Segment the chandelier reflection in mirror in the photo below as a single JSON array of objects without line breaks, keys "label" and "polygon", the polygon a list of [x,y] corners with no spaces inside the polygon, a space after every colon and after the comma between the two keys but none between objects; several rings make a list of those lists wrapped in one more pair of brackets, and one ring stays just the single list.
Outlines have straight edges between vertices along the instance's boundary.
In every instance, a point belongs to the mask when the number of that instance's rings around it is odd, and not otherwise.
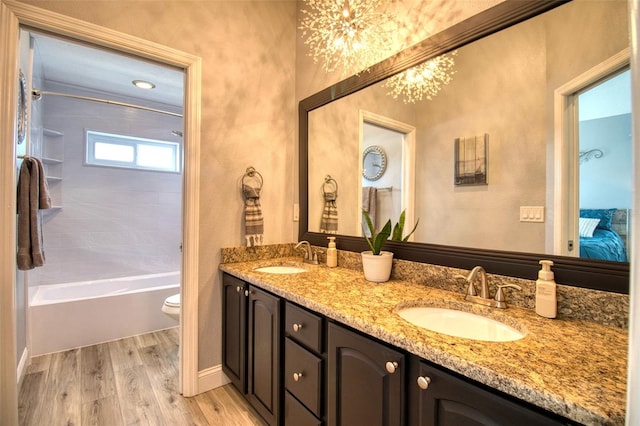
[{"label": "chandelier reflection in mirror", "polygon": [[450,83],[452,76],[455,72],[453,68],[455,64],[454,57],[458,51],[452,51],[425,62],[393,76],[386,80],[383,86],[391,90],[387,93],[395,99],[401,97],[405,103],[415,103],[424,99],[432,100],[441,90],[444,86]]},{"label": "chandelier reflection in mirror", "polygon": [[320,62],[326,72],[332,72],[342,66],[342,75],[357,74],[366,70],[372,65],[391,55],[392,43],[392,38],[395,31],[395,25],[390,14],[381,10],[382,0],[305,0],[307,7],[302,10],[301,29],[303,38],[310,49],[310,54],[316,63]]}]

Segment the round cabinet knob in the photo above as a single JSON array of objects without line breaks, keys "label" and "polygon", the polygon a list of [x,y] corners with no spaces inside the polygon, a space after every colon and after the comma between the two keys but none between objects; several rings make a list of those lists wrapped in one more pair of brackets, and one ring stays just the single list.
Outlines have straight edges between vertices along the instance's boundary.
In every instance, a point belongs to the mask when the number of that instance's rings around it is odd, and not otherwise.
[{"label": "round cabinet knob", "polygon": [[240,293],[241,291],[241,286],[237,286],[236,291],[237,289],[237,293]]},{"label": "round cabinet knob", "polygon": [[296,324],[294,323],[292,327],[293,327],[293,331],[295,332],[299,332],[303,327],[303,325],[301,324]]},{"label": "round cabinet knob", "polygon": [[249,296],[249,290],[245,290],[244,294],[246,295],[244,296]]},{"label": "round cabinet knob", "polygon": [[428,377],[424,377],[420,376],[417,379],[417,384],[420,389],[425,390],[427,389],[431,381],[432,380]]},{"label": "round cabinet knob", "polygon": [[302,373],[294,373],[293,376],[294,381],[297,382],[302,379],[303,375]]},{"label": "round cabinet knob", "polygon": [[398,367],[398,363],[394,361],[392,362],[386,362],[385,366],[388,373],[392,374],[395,373],[395,372]]}]

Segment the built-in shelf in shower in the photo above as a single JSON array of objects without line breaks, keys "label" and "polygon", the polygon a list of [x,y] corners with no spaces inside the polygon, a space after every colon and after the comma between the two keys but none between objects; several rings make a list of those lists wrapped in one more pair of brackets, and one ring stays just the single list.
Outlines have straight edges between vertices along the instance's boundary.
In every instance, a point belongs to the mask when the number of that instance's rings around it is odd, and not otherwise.
[{"label": "built-in shelf in shower", "polygon": [[45,164],[49,164],[53,165],[58,164],[62,164],[63,162],[62,160],[53,158],[45,157],[40,160]]}]

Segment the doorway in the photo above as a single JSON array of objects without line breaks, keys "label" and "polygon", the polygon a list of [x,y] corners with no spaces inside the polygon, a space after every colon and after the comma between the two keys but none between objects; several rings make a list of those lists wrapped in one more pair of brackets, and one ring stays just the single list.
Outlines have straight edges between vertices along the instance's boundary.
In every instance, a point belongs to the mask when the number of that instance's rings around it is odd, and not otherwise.
[{"label": "doorway", "polygon": [[[364,208],[369,212],[377,231],[389,219],[396,223],[402,211],[405,211],[405,223],[414,224],[415,176],[415,127],[387,117],[360,110],[360,150],[363,154],[361,187],[363,195],[359,201],[358,218],[358,223],[365,223],[360,214]],[[374,153],[377,160],[369,163],[367,153]],[[366,170],[373,165],[374,170]]]},{"label": "doorway", "polygon": [[[180,292],[181,271],[182,149],[183,70],[33,31],[21,30],[21,66],[31,98],[24,147],[25,154],[42,162],[52,204],[51,208],[42,211],[40,223],[47,260],[43,266],[28,270],[22,276],[28,289],[29,355],[34,356],[67,350],[177,326],[177,322],[161,311],[165,299]],[[133,82],[147,81],[150,88],[138,88]],[[62,292],[66,302],[57,302]]]},{"label": "doorway", "polygon": [[[606,207],[598,201],[597,208],[588,208],[600,212],[585,212],[587,205],[581,202],[581,170],[585,164],[590,168],[601,159],[595,159],[595,151],[590,155],[591,148],[586,149],[590,142],[585,145],[580,141],[580,93],[598,94],[601,90],[589,92],[589,90],[619,74],[629,67],[630,49],[624,50],[574,78],[555,90],[554,95],[554,133],[553,156],[553,222],[547,230],[553,237],[553,254],[575,257],[580,257],[580,222],[586,222],[579,217],[603,213],[611,216],[613,210],[623,209],[623,207]],[[594,125],[603,129],[602,123],[583,119],[583,125]],[[594,187],[586,181],[582,185],[592,191]],[[601,222],[608,228],[611,217]],[[630,99],[630,85],[626,84],[627,95]],[[581,150],[583,155],[581,166],[580,158]],[[588,110],[585,103],[581,109]],[[605,105],[601,100],[596,103]],[[602,147],[602,140],[597,141]]]}]

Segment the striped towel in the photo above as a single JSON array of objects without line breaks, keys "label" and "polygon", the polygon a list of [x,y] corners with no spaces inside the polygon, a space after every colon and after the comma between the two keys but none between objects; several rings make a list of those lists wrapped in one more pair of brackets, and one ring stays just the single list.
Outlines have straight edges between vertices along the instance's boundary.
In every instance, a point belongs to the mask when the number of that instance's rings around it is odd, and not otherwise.
[{"label": "striped towel", "polygon": [[255,188],[245,184],[243,184],[243,194],[245,198],[245,237],[247,242],[247,246],[263,245],[264,222],[261,207],[259,200],[261,188]]},{"label": "striped towel", "polygon": [[337,234],[338,228],[338,213],[336,205],[337,194],[337,190],[333,192],[325,192],[324,197],[325,201],[321,220],[320,233]]}]

